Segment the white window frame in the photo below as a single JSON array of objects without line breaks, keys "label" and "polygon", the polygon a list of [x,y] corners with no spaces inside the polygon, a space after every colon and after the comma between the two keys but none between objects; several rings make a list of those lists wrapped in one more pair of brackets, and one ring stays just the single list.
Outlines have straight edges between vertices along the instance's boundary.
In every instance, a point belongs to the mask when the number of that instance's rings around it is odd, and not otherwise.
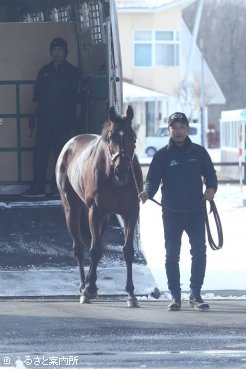
[{"label": "white window frame", "polygon": [[[166,67],[180,67],[180,31],[176,30],[162,29],[157,29],[153,30],[149,29],[137,29],[133,31],[133,63],[132,63],[134,68],[145,68]],[[172,46],[177,48],[178,49],[176,55],[174,53],[174,60],[175,58],[174,64],[157,64],[156,61],[156,46],[159,45],[172,45]],[[135,46],[138,45],[150,45],[151,47],[151,64],[149,65],[144,66],[140,65],[140,66],[135,64]],[[169,32],[173,33],[173,37],[172,40],[156,40],[156,36],[157,32],[164,32],[169,33]],[[137,32],[148,32],[152,35],[151,36],[150,40],[137,41],[135,40],[135,36]]]}]

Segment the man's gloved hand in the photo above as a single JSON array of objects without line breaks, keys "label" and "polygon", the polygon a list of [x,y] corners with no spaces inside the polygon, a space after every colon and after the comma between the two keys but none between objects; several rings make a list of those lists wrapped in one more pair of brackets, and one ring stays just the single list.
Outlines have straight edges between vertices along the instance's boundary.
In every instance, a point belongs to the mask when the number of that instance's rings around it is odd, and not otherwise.
[{"label": "man's gloved hand", "polygon": [[204,193],[204,199],[205,199],[209,201],[213,200],[214,199],[215,191],[213,188],[207,188]]},{"label": "man's gloved hand", "polygon": [[143,204],[148,200],[149,196],[148,192],[146,191],[144,191],[138,194],[139,201],[140,200]]}]

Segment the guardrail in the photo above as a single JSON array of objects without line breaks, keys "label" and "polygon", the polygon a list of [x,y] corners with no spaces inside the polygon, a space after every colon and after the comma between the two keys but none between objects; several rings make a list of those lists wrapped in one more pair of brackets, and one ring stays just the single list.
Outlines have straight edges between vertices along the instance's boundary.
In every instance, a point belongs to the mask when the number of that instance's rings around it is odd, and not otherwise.
[{"label": "guardrail", "polygon": [[[234,184],[232,183],[239,184],[240,182],[240,178],[236,179],[228,178],[219,178],[218,181],[219,183],[230,184]],[[220,166],[220,167],[225,166],[235,166],[239,167],[239,163],[237,162],[213,162],[213,164],[215,167]],[[150,163],[142,163],[140,164],[143,172],[144,180],[145,180]],[[243,184],[246,184],[246,162],[242,162],[242,166],[244,169],[244,173]]]}]

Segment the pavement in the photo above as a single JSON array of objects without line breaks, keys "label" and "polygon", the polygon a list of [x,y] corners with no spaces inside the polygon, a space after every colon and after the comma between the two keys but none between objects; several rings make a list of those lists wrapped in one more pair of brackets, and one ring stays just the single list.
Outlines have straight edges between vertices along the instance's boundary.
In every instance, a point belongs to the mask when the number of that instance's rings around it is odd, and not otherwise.
[{"label": "pavement", "polygon": [[186,301],[182,301],[182,310],[178,312],[168,312],[167,307],[168,301],[151,300],[140,300],[140,308],[128,308],[125,297],[98,298],[91,304],[81,304],[75,299],[62,300],[44,299],[37,299],[1,300],[0,305],[0,324],[1,328],[0,351],[0,368],[51,368],[55,366],[62,368],[132,368],[166,368],[179,369],[183,368],[216,369],[222,367],[226,369],[246,369],[246,316],[245,301],[212,301],[208,312],[199,312],[188,306]]}]

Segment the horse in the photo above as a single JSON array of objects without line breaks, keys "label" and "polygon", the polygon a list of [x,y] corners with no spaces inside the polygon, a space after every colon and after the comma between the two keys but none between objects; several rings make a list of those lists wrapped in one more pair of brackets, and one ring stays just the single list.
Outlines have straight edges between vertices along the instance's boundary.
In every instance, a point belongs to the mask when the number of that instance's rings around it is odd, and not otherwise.
[{"label": "horse", "polygon": [[[97,266],[103,254],[103,234],[107,226],[110,214],[117,214],[122,217],[124,225],[124,238],[123,253],[127,271],[125,290],[128,296],[127,303],[129,307],[139,307],[134,291],[134,287],[132,275],[132,265],[134,254],[134,233],[139,214],[139,204],[138,193],[143,189],[143,180],[141,168],[135,152],[136,142],[136,135],[132,127],[132,121],[134,113],[132,108],[129,104],[125,116],[121,116],[112,105],[108,112],[108,119],[103,126],[101,135],[91,134],[81,134],[70,139],[63,148],[58,158],[56,166],[56,180],[65,214],[67,227],[72,239],[74,255],[78,263],[80,274],[80,303],[89,303],[98,296],[97,279]],[[84,264],[84,248],[89,246],[90,262],[88,273],[85,277]]]}]

